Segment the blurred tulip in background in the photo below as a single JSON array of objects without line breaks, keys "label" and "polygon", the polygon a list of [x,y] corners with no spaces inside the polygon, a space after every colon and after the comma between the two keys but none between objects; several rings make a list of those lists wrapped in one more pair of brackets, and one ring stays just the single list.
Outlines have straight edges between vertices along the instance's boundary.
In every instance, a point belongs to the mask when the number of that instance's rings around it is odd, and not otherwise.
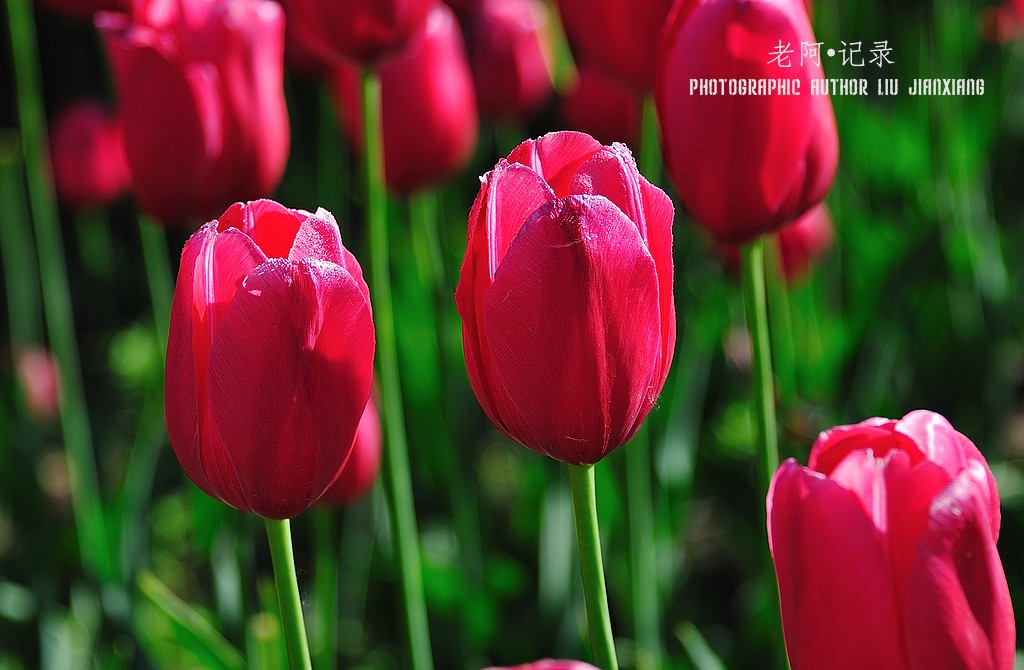
[{"label": "blurred tulip in background", "polygon": [[236,200],[269,196],[280,180],[288,157],[290,133],[283,86],[284,17],[280,5],[270,0],[182,0],[160,3],[137,2],[131,14],[104,12],[96,16],[111,61],[124,130],[126,152],[136,196],[142,209],[168,223],[191,223],[211,217]]},{"label": "blurred tulip in background", "polygon": [[466,22],[469,53],[480,110],[483,115],[494,118],[519,118],[532,116],[549,99],[553,91],[552,76],[553,56],[548,11],[540,0],[481,0],[469,14]]},{"label": "blurred tulip in background", "polygon": [[321,505],[338,507],[349,505],[367,496],[371,491],[376,482],[380,467],[382,437],[380,419],[372,393],[367,402],[358,426],[351,452],[337,479],[317,502]]},{"label": "blurred tulip in background", "polygon": [[359,264],[343,245],[334,217],[323,208],[312,214],[267,200],[235,205],[196,232],[184,246],[172,308],[165,383],[166,417],[171,444],[185,472],[204,492],[234,507],[269,518],[292,518],[314,503],[334,481],[349,453],[370,391],[375,340],[368,292]]},{"label": "blurred tulip in background", "polygon": [[24,347],[15,354],[15,370],[22,390],[25,406],[32,418],[39,422],[46,422],[58,417],[61,399],[59,373],[52,355],[48,350],[40,347]]},{"label": "blurred tulip in background", "polygon": [[587,663],[571,660],[555,660],[547,659],[527,664],[505,668],[488,668],[484,670],[597,670],[595,667]]},{"label": "blurred tulip in background", "polygon": [[[824,204],[819,204],[810,210],[794,222],[786,226],[776,233],[774,246],[777,250],[779,267],[783,277],[788,284],[796,284],[807,276],[832,247],[835,234],[831,215]],[[738,248],[726,245],[720,248],[727,266],[730,270],[738,273],[740,268],[740,254]]]},{"label": "blurred tulip in background", "polygon": [[612,78],[641,92],[649,92],[654,82],[659,40],[672,4],[672,0],[646,0],[642,2],[627,0],[558,0],[557,4],[565,31],[578,66],[593,68]]},{"label": "blurred tulip in background", "polygon": [[421,25],[431,7],[441,0],[285,0],[285,6],[289,21],[293,24],[297,36],[310,51],[331,62],[337,63],[342,60],[353,61],[361,65],[375,65],[385,58],[405,48]]},{"label": "blurred tulip in background", "polygon": [[131,5],[131,0],[37,0],[38,3],[52,10],[71,17],[86,19],[90,18],[97,12],[105,10],[125,10]]},{"label": "blurred tulip in background", "polygon": [[[803,3],[796,0],[708,0],[691,9],[691,1],[678,4],[664,39],[655,92],[666,168],[689,214],[723,243],[740,244],[781,228],[821,201],[831,187],[838,161],[838,138],[829,95],[812,94],[811,81],[823,78],[822,68],[811,57],[801,57],[801,43],[816,43]],[[752,80],[799,82],[799,94],[735,95],[709,87]],[[793,53],[780,53],[780,47],[789,47]],[[708,82],[709,89],[702,91],[700,82]]]},{"label": "blurred tulip in background", "polygon": [[57,196],[65,204],[74,207],[103,206],[111,203],[130,188],[130,177],[125,155],[122,129],[120,119],[99,101],[81,100],[70,105],[57,116],[52,125],[50,139],[51,162]]},{"label": "blurred tulip in background", "polygon": [[619,143],[606,148],[584,133],[557,132],[521,144],[486,174],[469,217],[469,236],[455,301],[462,319],[465,357],[471,385],[487,416],[508,436],[531,449],[572,465],[593,464],[626,442],[637,431],[659,395],[672,360],[676,330],[672,282],[672,222],[675,211],[667,195],[641,176],[628,149]]},{"label": "blurred tulip in background", "polygon": [[897,421],[877,418],[823,432],[813,446],[807,468],[790,459],[777,470],[767,498],[769,539],[779,585],[783,627],[793,670],[883,668],[895,670],[913,668],[1010,670],[1014,661],[1015,625],[1007,584],[996,546],[1000,525],[1000,502],[994,478],[981,452],[939,414],[917,410]]},{"label": "blurred tulip in background", "polygon": [[[477,145],[478,117],[473,84],[462,35],[451,9],[439,3],[434,5],[418,33],[404,51],[388,60],[380,67],[382,120],[385,177],[389,187],[402,194],[440,184],[465,166]],[[359,71],[353,66],[341,66],[333,74],[333,84],[345,129],[359,150],[362,146],[362,113],[360,103]]]},{"label": "blurred tulip in background", "polygon": [[563,122],[568,129],[577,130],[591,135],[601,142],[607,144],[618,141],[634,147],[639,140],[642,98],[636,90],[624,85],[593,68],[584,65],[579,67],[577,80],[562,100],[560,109]]}]

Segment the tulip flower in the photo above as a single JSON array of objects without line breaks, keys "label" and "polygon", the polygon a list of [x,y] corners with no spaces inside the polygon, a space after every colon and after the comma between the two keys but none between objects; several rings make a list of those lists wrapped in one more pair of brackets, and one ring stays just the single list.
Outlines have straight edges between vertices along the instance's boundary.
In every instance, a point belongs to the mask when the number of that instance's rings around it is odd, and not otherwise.
[{"label": "tulip flower", "polygon": [[[811,270],[832,246],[834,238],[834,227],[830,213],[824,204],[820,204],[777,233],[776,248],[778,252],[778,263],[784,280],[790,285],[798,283],[808,275]],[[732,246],[725,246],[720,248],[726,265],[730,270],[738,272],[740,264],[739,250]]]},{"label": "tulip flower", "polygon": [[482,0],[469,15],[467,26],[470,59],[481,113],[491,118],[526,117],[534,113],[547,101],[553,90],[551,66],[553,59],[547,10],[540,0]]},{"label": "tulip flower", "polygon": [[1002,4],[985,7],[980,14],[979,25],[982,36],[987,40],[999,44],[1007,43],[1024,35],[1024,0],[1003,0]]},{"label": "tulip flower", "polygon": [[994,479],[981,452],[939,414],[916,410],[898,421],[878,418],[822,432],[812,449],[808,468],[786,460],[775,474],[767,499],[769,541],[777,575],[785,637],[792,669],[971,669],[1008,670],[1013,667],[1015,639],[1014,619],[1006,581],[996,548],[1000,523],[1000,503]]},{"label": "tulip flower", "polygon": [[596,670],[598,669],[587,663],[571,660],[556,660],[547,659],[522,665],[505,668],[493,667],[484,670]]},{"label": "tulip flower", "polygon": [[672,6],[672,0],[647,0],[640,2],[625,0],[558,0],[557,4],[568,40],[579,65],[592,68],[640,92],[647,92],[653,86],[659,40]]},{"label": "tulip flower", "polygon": [[101,206],[112,202],[130,188],[130,176],[125,156],[121,121],[99,101],[83,100],[72,104],[61,112],[53,123],[50,139],[51,160],[56,193],[63,202],[74,207]]},{"label": "tulip flower", "polygon": [[[706,0],[687,12],[692,2],[680,2],[664,37],[655,92],[666,168],[689,214],[724,244],[742,244],[783,227],[821,201],[831,186],[837,165],[838,145],[835,123],[829,96],[811,93],[811,81],[823,79],[822,70],[813,58],[802,56],[801,43],[816,43],[803,3],[799,0]],[[777,91],[746,95],[730,92],[730,85],[752,81],[787,82],[789,95]]]},{"label": "tulip flower", "polygon": [[642,102],[641,97],[635,90],[623,85],[592,68],[581,66],[578,70],[578,81],[561,102],[561,115],[566,127],[590,134],[603,143],[618,141],[631,145],[639,140]]},{"label": "tulip flower", "polygon": [[[439,2],[432,9],[421,29],[405,51],[387,60],[380,68],[382,121],[385,176],[388,185],[397,192],[408,193],[439,184],[463,167],[471,157],[476,145],[478,118],[471,74],[461,33],[452,10]],[[333,84],[347,133],[361,149],[362,143],[362,113],[360,103],[359,73],[354,66],[343,66],[335,71]],[[411,122],[410,110],[415,110],[415,122]]]},{"label": "tulip flower", "polygon": [[628,149],[619,143],[606,147],[581,132],[557,132],[522,143],[485,176],[470,215],[467,248],[455,299],[463,322],[464,351],[471,386],[488,417],[510,438],[536,451],[572,465],[594,464],[635,434],[661,390],[672,359],[675,337],[671,255],[673,207],[669,198],[640,175]]},{"label": "tulip flower", "polygon": [[237,199],[269,196],[281,177],[289,153],[289,128],[283,88],[284,15],[279,5],[271,0],[180,0],[164,3],[136,3],[134,14],[98,13],[95,22],[102,32],[113,70],[124,128],[126,153],[138,202],[143,209],[168,223],[209,218]]},{"label": "tulip flower", "polygon": [[373,66],[406,47],[416,32],[421,28],[429,10],[438,0],[284,0],[289,21],[295,28],[298,37],[310,51],[335,64],[348,59],[364,66]]},{"label": "tulip flower", "polygon": [[371,395],[367,402],[359,423],[351,452],[337,479],[318,501],[318,505],[339,507],[354,503],[369,494],[375,484],[379,470],[381,456],[382,440],[380,420],[375,401]]},{"label": "tulip flower", "polygon": [[375,340],[368,292],[359,264],[343,245],[334,217],[323,208],[312,214],[267,200],[233,205],[219,218],[201,227],[184,246],[172,307],[165,381],[166,415],[171,444],[186,474],[205,492],[228,505],[272,519],[293,518],[318,499],[333,482],[348,456],[370,389]]}]

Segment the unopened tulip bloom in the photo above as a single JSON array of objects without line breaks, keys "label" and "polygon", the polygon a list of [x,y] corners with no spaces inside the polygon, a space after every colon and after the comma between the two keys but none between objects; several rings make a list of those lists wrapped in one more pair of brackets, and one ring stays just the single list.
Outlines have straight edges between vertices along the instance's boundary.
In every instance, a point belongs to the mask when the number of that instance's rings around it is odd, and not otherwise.
[{"label": "unopened tulip bloom", "polygon": [[379,471],[382,443],[381,426],[376,404],[371,393],[359,424],[351,452],[337,479],[318,501],[318,505],[339,507],[351,504],[367,496],[375,484]]},{"label": "unopened tulip bloom", "polygon": [[547,10],[540,0],[482,0],[470,13],[467,20],[467,31],[470,59],[481,113],[491,118],[519,118],[529,116],[538,110],[553,93],[551,66],[553,60],[549,22]]},{"label": "unopened tulip bloom", "polygon": [[527,664],[503,668],[493,667],[484,670],[598,670],[595,667],[587,663],[571,660],[555,660],[547,659]]},{"label": "unopened tulip bloom", "polygon": [[284,0],[288,19],[294,26],[297,36],[309,50],[336,64],[344,60],[350,60],[364,66],[372,66],[405,48],[420,28],[429,10],[438,0]]},{"label": "unopened tulip bloom", "polygon": [[289,151],[289,128],[283,88],[284,16],[280,6],[271,0],[180,0],[158,3],[137,1],[132,14],[98,13],[96,23],[103,34],[114,75],[124,129],[126,151],[137,199],[143,209],[168,223],[206,220],[236,200],[270,195],[282,175]]},{"label": "unopened tulip bloom", "polygon": [[463,341],[469,380],[487,416],[508,436],[531,449],[571,465],[594,464],[634,435],[661,391],[673,354],[676,328],[672,286],[671,229],[674,211],[668,196],[641,176],[625,145],[604,146],[584,133],[558,132],[522,143],[482,178],[482,186],[470,213],[467,249],[456,294],[457,306],[463,321]]},{"label": "unopened tulip bloom", "polygon": [[557,4],[567,36],[578,64],[595,69],[627,86],[641,92],[648,92],[653,85],[658,51],[657,46],[672,5],[672,0],[646,0],[639,2],[632,0],[558,0]]},{"label": "unopened tulip bloom", "polygon": [[[829,190],[837,167],[838,145],[835,122],[829,96],[811,93],[811,81],[823,79],[823,72],[813,57],[802,56],[801,43],[817,44],[801,0],[705,0],[689,11],[692,2],[680,2],[664,38],[655,91],[666,168],[689,214],[724,244],[742,244],[783,227],[821,201]],[[792,91],[742,95],[728,87],[752,81],[785,82]]]},{"label": "unopened tulip bloom", "polygon": [[642,98],[635,90],[625,86],[592,68],[580,66],[578,70],[578,81],[561,101],[561,115],[566,127],[590,134],[603,143],[617,141],[632,145],[639,140]]},{"label": "unopened tulip bloom", "polygon": [[994,479],[981,452],[939,414],[916,410],[898,421],[878,418],[822,432],[812,449],[808,468],[786,460],[775,474],[767,498],[769,540],[777,574],[786,644],[793,670],[884,668],[888,670],[1010,670],[1014,665],[1015,625],[1007,584],[996,548],[1000,523],[1000,503]]},{"label": "unopened tulip bloom", "polygon": [[73,207],[101,206],[111,203],[128,190],[131,181],[125,156],[122,130],[119,118],[98,101],[83,100],[72,104],[61,112],[54,121],[50,138],[50,153],[56,192],[61,201]]},{"label": "unopened tulip bloom", "polygon": [[344,248],[334,217],[323,208],[314,213],[288,209],[275,202],[266,200],[232,205],[221,217],[202,226],[184,246],[172,307],[166,368],[165,407],[170,442],[186,474],[206,493],[231,506],[272,519],[293,518],[318,499],[334,481],[349,452],[370,391],[375,340],[368,291],[356,259]]},{"label": "unopened tulip bloom", "polygon": [[[463,167],[471,157],[476,145],[478,122],[475,94],[462,36],[452,10],[439,2],[431,10],[420,31],[405,50],[384,62],[379,68],[385,176],[388,186],[397,192],[408,193],[439,184]],[[348,134],[360,148],[362,144],[362,112],[360,102],[359,72],[352,66],[343,67],[334,72],[333,83]]]}]

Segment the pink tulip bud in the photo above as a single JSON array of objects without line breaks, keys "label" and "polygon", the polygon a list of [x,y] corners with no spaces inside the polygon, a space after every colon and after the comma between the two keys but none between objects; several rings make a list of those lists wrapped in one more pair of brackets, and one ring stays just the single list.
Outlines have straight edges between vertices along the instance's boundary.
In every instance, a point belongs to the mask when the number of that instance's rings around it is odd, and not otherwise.
[{"label": "pink tulip bud", "polygon": [[559,132],[523,142],[486,175],[470,214],[467,249],[456,294],[456,303],[463,322],[463,342],[469,380],[487,416],[509,437],[538,452],[573,465],[596,463],[635,434],[661,391],[673,354],[675,335],[671,256],[673,207],[669,198],[640,175],[628,148],[618,143],[606,148],[584,133]]},{"label": "pink tulip bud", "polygon": [[482,0],[468,16],[467,25],[470,58],[480,109],[485,116],[496,118],[517,118],[531,116],[548,100],[553,90],[551,66],[553,60],[550,31],[547,9],[539,0]]},{"label": "pink tulip bud", "polygon": [[343,507],[358,501],[370,493],[377,479],[380,464],[382,443],[381,426],[376,404],[371,393],[361,417],[351,452],[338,477],[316,504],[329,507]]},{"label": "pink tulip bud", "polygon": [[183,250],[171,314],[165,381],[166,417],[171,444],[186,474],[206,493],[231,506],[269,518],[293,518],[318,499],[333,482],[349,454],[370,390],[375,339],[368,292],[358,262],[344,247],[332,214],[320,208],[316,213],[287,209],[274,201],[233,204],[219,219],[207,223],[190,238]]},{"label": "pink tulip bud", "polygon": [[36,421],[45,422],[52,420],[58,416],[61,402],[60,379],[57,367],[50,352],[40,347],[30,347],[20,350],[15,357],[15,368],[24,396],[25,406],[29,413]]},{"label": "pink tulip bud", "polygon": [[883,668],[897,670],[916,668],[1010,670],[1014,662],[1015,624],[1007,584],[996,548],[1000,523],[1000,503],[994,479],[981,452],[939,414],[916,410],[898,421],[876,418],[822,432],[812,449],[808,468],[786,460],[775,474],[767,498],[769,540],[777,574],[785,638],[793,670]]},{"label": "pink tulip bud", "polygon": [[130,188],[130,176],[124,152],[123,136],[120,120],[98,101],[84,100],[74,103],[61,112],[53,123],[50,142],[54,180],[57,195],[64,202],[73,207],[103,206],[112,202]]},{"label": "pink tulip bud", "polygon": [[557,2],[566,34],[578,65],[595,69],[625,85],[644,93],[652,88],[656,68],[657,46],[672,5],[672,0],[646,0],[639,2],[628,0],[558,0]]},{"label": "pink tulip bud", "polygon": [[174,2],[137,2],[132,15],[105,12],[97,15],[96,24],[102,32],[113,70],[124,128],[126,153],[139,206],[168,223],[209,218],[237,199],[269,196],[283,173],[289,150],[289,128],[283,88],[284,15],[279,5],[271,0],[178,0]]},{"label": "pink tulip bud", "polygon": [[438,0],[284,0],[288,19],[294,26],[298,37],[310,51],[337,65],[344,60],[350,60],[364,66],[374,66],[385,58],[404,49],[421,26],[429,10]]},{"label": "pink tulip bud", "polygon": [[484,670],[599,670],[594,666],[583,662],[571,660],[553,660],[547,659],[527,664],[505,668],[493,667]]},{"label": "pink tulip bud", "polygon": [[[439,3],[433,6],[420,31],[404,51],[390,58],[380,66],[382,126],[385,175],[389,188],[401,193],[408,193],[439,184],[466,165],[476,146],[478,119],[471,74],[461,33],[451,9]],[[353,65],[338,67],[333,78],[333,85],[343,116],[343,126],[361,151],[363,134],[359,74]],[[411,111],[415,109],[415,122],[411,122]]]},{"label": "pink tulip bud", "polygon": [[[661,128],[666,168],[689,213],[722,243],[741,244],[781,228],[821,201],[830,187],[837,167],[838,139],[829,95],[811,89],[822,84],[823,72],[813,57],[804,56],[801,44],[816,44],[802,0],[706,0],[687,12],[693,2],[681,2],[663,39],[655,96]],[[741,93],[740,86],[749,87],[753,81],[753,90]]]},{"label": "pink tulip bud", "polygon": [[589,134],[602,143],[622,142],[632,146],[639,140],[642,98],[635,90],[623,85],[592,68],[581,66],[578,71],[578,81],[562,101],[561,114],[566,127]]}]

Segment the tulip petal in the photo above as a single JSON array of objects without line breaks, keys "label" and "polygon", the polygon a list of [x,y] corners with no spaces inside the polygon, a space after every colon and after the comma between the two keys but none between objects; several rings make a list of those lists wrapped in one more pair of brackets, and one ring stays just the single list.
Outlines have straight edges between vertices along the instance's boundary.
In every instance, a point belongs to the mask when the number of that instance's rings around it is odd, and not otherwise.
[{"label": "tulip petal", "polygon": [[602,197],[582,195],[551,201],[540,208],[523,226],[494,277],[494,283],[483,299],[483,328],[500,384],[511,404],[501,410],[507,432],[527,446],[570,464],[595,463],[630,437],[653,405],[661,372],[661,331],[656,268],[635,227],[614,204]]},{"label": "tulip petal", "polygon": [[602,149],[602,145],[587,134],[573,131],[561,131],[547,134],[539,138],[525,141],[515,148],[508,156],[508,162],[526,165],[542,177],[550,186],[557,197],[563,197],[570,194],[570,180],[581,165]]},{"label": "tulip petal", "polygon": [[900,629],[890,570],[877,531],[855,495],[822,475],[800,466],[792,459],[785,462],[775,474],[767,498],[769,541],[779,586],[784,633],[793,670],[863,670],[867,668],[907,668],[899,633]]},{"label": "tulip petal", "polygon": [[215,221],[193,234],[184,247],[171,311],[165,381],[165,411],[171,444],[185,472],[196,485],[211,496],[238,508],[243,502],[237,476],[214,427],[209,406],[208,379],[209,356],[213,335],[219,327],[228,305],[247,273],[267,260],[255,245],[237,229],[217,234]]},{"label": "tulip petal", "polygon": [[275,258],[250,273],[229,307],[211,351],[210,370],[211,406],[217,429],[236,467],[246,493],[248,509],[267,518],[294,517],[321,496],[335,478],[347,456],[370,389],[374,343],[369,307],[354,279],[343,268],[318,261],[289,261]]},{"label": "tulip petal", "polygon": [[1015,628],[1011,602],[990,519],[986,468],[980,462],[970,462],[965,469],[932,504],[928,526],[919,544],[919,549],[911,568],[905,617],[911,668],[925,670],[963,669],[980,670],[1010,670],[1014,663]]},{"label": "tulip petal", "polygon": [[493,403],[495,394],[505,395],[501,388],[493,382],[494,374],[490,367],[491,358],[488,345],[480,330],[481,310],[486,292],[490,289],[495,271],[524,222],[544,203],[554,198],[553,192],[538,174],[527,167],[502,161],[495,169],[484,177],[484,185],[474,203],[469,219],[469,237],[455,297],[459,313],[463,321],[463,339],[468,377],[482,407],[492,422],[504,430],[503,423]]},{"label": "tulip petal", "polygon": [[663,366],[662,383],[669,370],[675,343],[675,312],[673,298],[673,267],[671,255],[672,239],[671,227],[674,216],[674,208],[668,196],[641,176],[632,155],[624,145],[616,143],[595,154],[581,166],[570,182],[570,192],[574,194],[595,194],[607,197],[636,225],[655,262],[658,273],[660,305],[663,317],[662,343],[664,348],[662,354]]},{"label": "tulip petal", "polygon": [[[908,436],[916,442],[929,460],[941,466],[951,478],[956,476],[972,461],[987,463],[976,446],[965,436],[956,430],[942,415],[925,410],[918,410],[908,414],[896,424],[895,431]],[[998,539],[1000,520],[1000,505],[995,478],[986,467],[988,483],[989,503],[989,514],[992,524],[992,533]]]}]

